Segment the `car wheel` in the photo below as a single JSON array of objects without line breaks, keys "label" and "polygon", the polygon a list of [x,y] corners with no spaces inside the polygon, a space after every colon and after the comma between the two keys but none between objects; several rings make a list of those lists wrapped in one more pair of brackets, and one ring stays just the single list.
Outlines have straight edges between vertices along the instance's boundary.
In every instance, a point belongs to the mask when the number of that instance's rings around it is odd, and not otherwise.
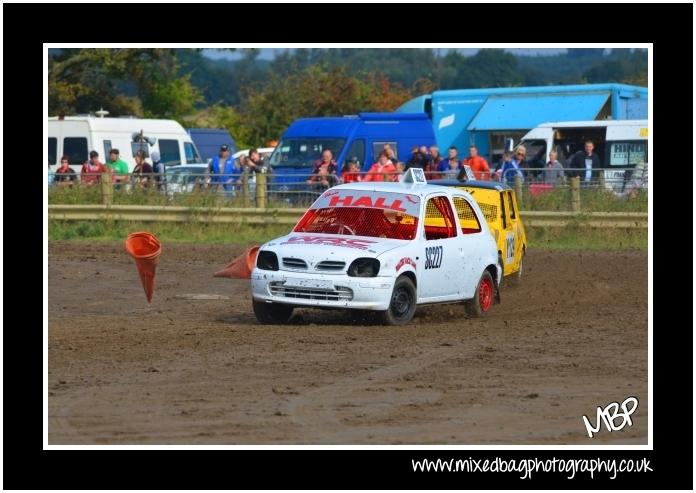
[{"label": "car wheel", "polygon": [[400,276],[395,282],[388,310],[381,312],[382,323],[389,325],[402,325],[407,323],[412,319],[416,309],[416,289],[412,280],[405,276]]},{"label": "car wheel", "polygon": [[287,322],[291,318],[293,311],[293,307],[288,305],[273,303],[265,303],[267,302],[253,300],[253,311],[258,321],[263,324],[282,324]]},{"label": "car wheel", "polygon": [[489,310],[493,303],[495,295],[495,287],[493,279],[489,271],[485,269],[476,288],[476,292],[474,298],[466,301],[465,306],[467,313],[472,317],[481,317]]}]

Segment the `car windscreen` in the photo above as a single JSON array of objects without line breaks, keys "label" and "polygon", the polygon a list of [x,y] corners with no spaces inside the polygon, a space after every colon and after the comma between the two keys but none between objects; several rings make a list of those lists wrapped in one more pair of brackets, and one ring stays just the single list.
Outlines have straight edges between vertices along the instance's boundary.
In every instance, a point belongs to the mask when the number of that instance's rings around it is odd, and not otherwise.
[{"label": "car windscreen", "polygon": [[344,138],[287,138],[282,140],[279,145],[275,148],[269,160],[270,164],[273,168],[288,167],[312,167],[315,161],[319,160],[322,156],[322,152],[327,149],[331,151],[335,160],[340,154],[346,141]]},{"label": "car windscreen", "polygon": [[414,240],[418,227],[418,219],[420,208],[420,198],[414,195],[384,192],[352,190],[327,190],[311,207],[296,226],[294,232],[364,236],[406,240]]},{"label": "car windscreen", "polygon": [[176,183],[192,183],[205,178],[207,169],[197,168],[196,169],[177,167],[166,169],[167,182],[171,184]]}]

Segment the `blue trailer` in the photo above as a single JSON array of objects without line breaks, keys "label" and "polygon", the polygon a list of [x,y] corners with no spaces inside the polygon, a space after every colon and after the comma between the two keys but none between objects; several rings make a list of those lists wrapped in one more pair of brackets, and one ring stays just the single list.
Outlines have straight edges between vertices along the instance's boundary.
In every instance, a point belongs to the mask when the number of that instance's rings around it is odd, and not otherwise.
[{"label": "blue trailer", "polygon": [[491,162],[497,161],[504,149],[506,139],[512,138],[516,143],[530,130],[545,122],[601,120],[648,119],[648,88],[621,84],[589,84],[583,85],[469,89],[439,91],[412,99],[397,109],[397,113],[425,112],[431,119],[437,142],[442,154],[451,145],[458,146],[460,157],[466,156],[468,145],[477,145],[480,154],[484,156]]}]

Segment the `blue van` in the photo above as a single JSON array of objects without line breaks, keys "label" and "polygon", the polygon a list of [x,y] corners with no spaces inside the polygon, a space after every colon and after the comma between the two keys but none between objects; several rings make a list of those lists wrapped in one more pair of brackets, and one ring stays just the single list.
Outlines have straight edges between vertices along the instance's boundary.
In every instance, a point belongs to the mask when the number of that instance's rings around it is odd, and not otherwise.
[{"label": "blue van", "polygon": [[204,128],[191,128],[186,129],[204,161],[211,159],[219,154],[220,146],[225,144],[229,146],[230,152],[232,156],[237,150],[235,141],[226,129]]},{"label": "blue van", "polygon": [[330,149],[338,166],[338,175],[351,157],[357,157],[361,165],[362,171],[367,171],[376,160],[387,143],[395,150],[397,157],[405,162],[410,158],[411,147],[424,145],[428,146],[436,144],[433,126],[426,113],[361,113],[356,116],[304,118],[294,121],[284,133],[269,160],[274,175],[273,180],[277,182],[302,182],[308,178],[312,171],[314,162],[321,158],[323,150]]}]

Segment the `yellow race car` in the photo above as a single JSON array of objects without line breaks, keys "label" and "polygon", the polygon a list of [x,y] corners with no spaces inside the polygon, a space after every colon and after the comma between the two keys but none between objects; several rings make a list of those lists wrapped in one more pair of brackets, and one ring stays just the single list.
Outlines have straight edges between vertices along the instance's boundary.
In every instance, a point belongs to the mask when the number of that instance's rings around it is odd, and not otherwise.
[{"label": "yellow race car", "polygon": [[505,184],[499,182],[451,179],[430,180],[429,183],[436,185],[456,187],[469,192],[477,202],[483,212],[490,229],[495,239],[504,276],[511,284],[516,285],[521,282],[523,260],[527,246],[526,233],[519,210],[515,193],[513,189]]}]

